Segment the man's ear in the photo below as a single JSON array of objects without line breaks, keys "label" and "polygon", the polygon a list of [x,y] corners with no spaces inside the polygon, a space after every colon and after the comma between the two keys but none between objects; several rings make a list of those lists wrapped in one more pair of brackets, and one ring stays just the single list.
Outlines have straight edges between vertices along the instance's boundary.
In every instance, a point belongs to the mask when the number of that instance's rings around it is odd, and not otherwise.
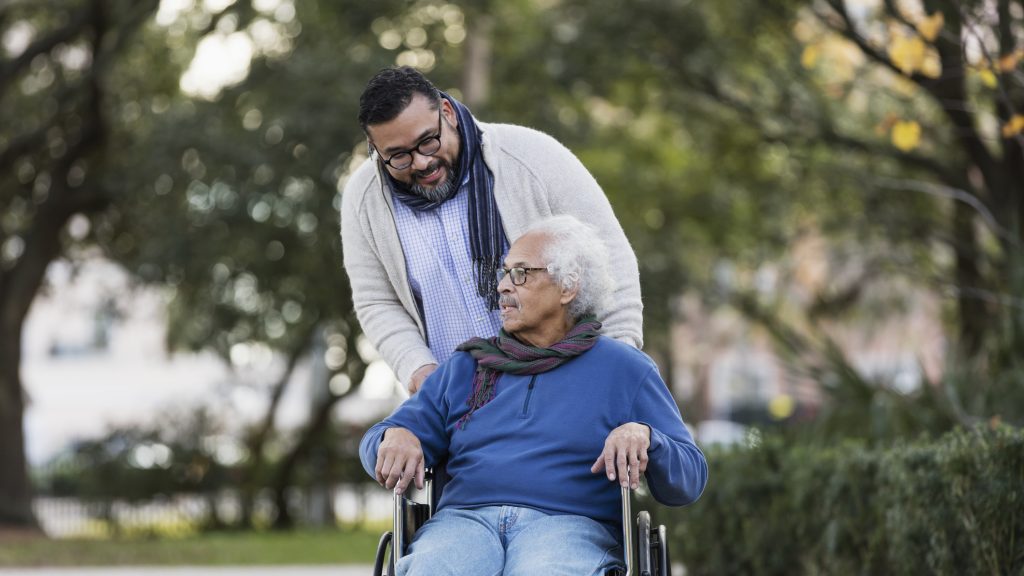
[{"label": "man's ear", "polygon": [[579,281],[572,283],[572,286],[568,288],[564,286],[561,288],[560,305],[567,305],[574,300],[578,293],[579,289]]},{"label": "man's ear", "polygon": [[453,128],[458,129],[458,116],[454,108],[447,99],[442,97],[440,100],[440,105],[442,108],[442,112],[445,117],[445,119]]}]

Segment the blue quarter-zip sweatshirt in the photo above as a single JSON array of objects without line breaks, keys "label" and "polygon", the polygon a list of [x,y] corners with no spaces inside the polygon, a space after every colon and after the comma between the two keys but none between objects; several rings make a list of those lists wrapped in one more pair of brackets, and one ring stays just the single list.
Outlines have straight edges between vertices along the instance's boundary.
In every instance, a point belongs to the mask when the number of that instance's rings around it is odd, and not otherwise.
[{"label": "blue quarter-zip sweatshirt", "polygon": [[604,472],[589,472],[611,430],[627,422],[645,423],[652,430],[646,479],[651,493],[661,503],[673,506],[686,505],[698,499],[707,481],[707,463],[683,422],[678,409],[653,361],[645,354],[625,344],[602,336],[592,349],[552,370],[538,375],[500,374],[494,399],[477,410],[460,430],[455,426],[467,410],[476,364],[470,353],[458,352],[426,380],[419,392],[398,407],[390,417],[372,427],[361,440],[360,455],[363,467],[373,477],[380,442],[387,428],[404,427],[421,441],[427,467],[446,460],[449,478],[438,507],[470,508],[493,505],[511,505],[535,508],[549,513],[583,515],[615,527],[621,523],[620,486],[608,480]]}]

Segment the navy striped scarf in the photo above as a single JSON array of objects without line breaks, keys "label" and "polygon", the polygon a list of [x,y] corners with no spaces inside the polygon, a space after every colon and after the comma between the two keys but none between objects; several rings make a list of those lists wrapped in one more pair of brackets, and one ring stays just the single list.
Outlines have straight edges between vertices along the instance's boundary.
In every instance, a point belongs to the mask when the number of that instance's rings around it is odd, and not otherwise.
[{"label": "navy striped scarf", "polygon": [[501,266],[502,251],[507,243],[493,191],[494,181],[492,173],[484,162],[480,145],[481,131],[468,108],[446,93],[440,92],[441,96],[450,102],[458,116],[458,129],[461,141],[461,150],[452,190],[448,197],[436,203],[414,193],[405,185],[397,181],[383,168],[394,196],[405,205],[417,211],[427,211],[435,209],[451,197],[457,194],[465,174],[470,174],[467,182],[468,206],[468,226],[471,254],[477,278],[477,290],[480,297],[484,298],[490,310],[496,310],[498,306],[497,277],[496,272]]}]

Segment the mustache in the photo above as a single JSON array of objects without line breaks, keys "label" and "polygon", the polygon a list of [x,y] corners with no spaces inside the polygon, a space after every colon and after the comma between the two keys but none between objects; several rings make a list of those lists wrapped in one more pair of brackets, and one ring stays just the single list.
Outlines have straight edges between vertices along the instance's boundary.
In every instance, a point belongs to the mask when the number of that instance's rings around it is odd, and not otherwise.
[{"label": "mustache", "polygon": [[413,172],[416,177],[420,177],[428,174],[434,171],[438,167],[443,165],[447,168],[447,163],[442,163],[441,159],[435,159],[433,162],[429,163],[427,167],[423,170],[417,170]]},{"label": "mustache", "polygon": [[521,306],[517,299],[511,295],[507,294],[502,294],[499,298],[499,306],[502,307],[508,306],[509,307],[514,307],[518,310],[521,310]]}]

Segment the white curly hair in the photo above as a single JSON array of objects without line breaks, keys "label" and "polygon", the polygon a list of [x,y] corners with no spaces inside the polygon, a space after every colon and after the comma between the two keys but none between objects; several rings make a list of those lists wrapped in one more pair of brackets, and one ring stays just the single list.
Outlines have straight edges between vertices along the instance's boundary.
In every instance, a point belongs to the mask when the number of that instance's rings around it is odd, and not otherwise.
[{"label": "white curly hair", "polygon": [[547,270],[557,284],[566,289],[579,288],[576,295],[569,305],[568,312],[571,318],[578,320],[589,313],[602,317],[609,303],[613,284],[610,272],[609,253],[607,246],[593,227],[569,215],[560,215],[547,218],[531,226],[527,232],[543,235],[546,239],[541,255],[547,263]]}]

